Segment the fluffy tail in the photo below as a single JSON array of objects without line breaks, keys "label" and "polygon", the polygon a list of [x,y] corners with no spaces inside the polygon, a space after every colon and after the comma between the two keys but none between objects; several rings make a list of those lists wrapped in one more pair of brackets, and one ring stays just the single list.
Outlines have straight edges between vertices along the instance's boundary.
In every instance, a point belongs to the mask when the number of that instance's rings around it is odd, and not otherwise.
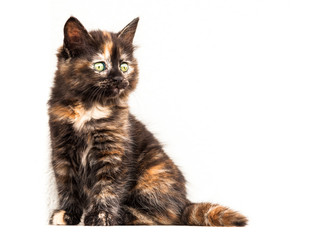
[{"label": "fluffy tail", "polygon": [[182,222],[187,225],[208,226],[222,226],[226,227],[235,226],[239,227],[247,225],[247,218],[239,213],[232,210],[226,207],[217,204],[205,203],[192,203],[187,205],[183,212],[182,217]]}]

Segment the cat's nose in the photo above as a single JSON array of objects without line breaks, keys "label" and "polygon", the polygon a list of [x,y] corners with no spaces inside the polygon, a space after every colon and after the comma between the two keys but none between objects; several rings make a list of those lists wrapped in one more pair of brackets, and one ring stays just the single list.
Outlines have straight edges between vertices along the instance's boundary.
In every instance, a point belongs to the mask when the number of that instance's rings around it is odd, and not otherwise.
[{"label": "cat's nose", "polygon": [[114,78],[113,76],[111,80],[116,84],[120,84],[123,80],[123,77],[119,76],[114,76]]}]

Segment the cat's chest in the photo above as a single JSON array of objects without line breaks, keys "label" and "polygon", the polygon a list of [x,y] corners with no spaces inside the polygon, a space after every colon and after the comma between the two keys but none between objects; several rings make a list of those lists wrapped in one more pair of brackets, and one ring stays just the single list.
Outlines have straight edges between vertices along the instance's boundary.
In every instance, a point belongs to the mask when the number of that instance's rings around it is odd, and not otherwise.
[{"label": "cat's chest", "polygon": [[73,110],[75,113],[75,117],[71,120],[75,131],[79,132],[83,130],[87,123],[93,120],[96,120],[110,117],[112,113],[112,111],[110,108],[101,106],[99,105],[95,105],[88,109],[87,109],[79,107],[74,108]]},{"label": "cat's chest", "polygon": [[89,134],[85,137],[84,142],[85,142],[84,147],[80,149],[79,159],[80,161],[81,166],[85,168],[88,161],[88,157],[94,144],[91,134]]},{"label": "cat's chest", "polygon": [[87,110],[79,108],[75,109],[75,118],[71,120],[71,121],[75,134],[83,144],[77,147],[77,156],[82,167],[86,167],[88,165],[94,165],[93,161],[97,161],[100,156],[105,153],[110,152],[114,149],[121,149],[125,151],[124,145],[129,141],[129,136],[128,132],[129,127],[128,114],[127,110],[117,110],[96,105]]},{"label": "cat's chest", "polygon": [[[113,111],[110,107],[106,107],[96,104],[91,107],[87,109],[82,107],[81,105],[71,106],[68,108],[73,112],[72,117],[68,119],[72,125],[73,131],[72,133],[75,137],[75,147],[71,150],[74,151],[73,155],[75,155],[80,166],[85,167],[88,162],[91,155],[92,149],[96,145],[95,138],[99,131],[103,131],[110,128],[113,124],[109,118],[113,115]],[[110,134],[110,132],[107,133]]]}]

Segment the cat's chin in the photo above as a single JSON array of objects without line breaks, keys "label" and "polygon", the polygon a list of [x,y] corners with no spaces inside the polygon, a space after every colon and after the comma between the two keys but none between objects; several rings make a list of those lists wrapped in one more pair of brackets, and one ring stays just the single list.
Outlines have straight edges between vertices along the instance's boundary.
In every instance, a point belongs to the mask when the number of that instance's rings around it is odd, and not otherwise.
[{"label": "cat's chin", "polygon": [[112,90],[110,96],[117,97],[119,95],[120,89],[119,88],[115,88],[113,89]]},{"label": "cat's chin", "polygon": [[112,100],[119,99],[122,94],[125,90],[126,89],[114,88],[110,90],[105,94],[105,98],[103,98],[105,101],[110,100],[110,101]]}]

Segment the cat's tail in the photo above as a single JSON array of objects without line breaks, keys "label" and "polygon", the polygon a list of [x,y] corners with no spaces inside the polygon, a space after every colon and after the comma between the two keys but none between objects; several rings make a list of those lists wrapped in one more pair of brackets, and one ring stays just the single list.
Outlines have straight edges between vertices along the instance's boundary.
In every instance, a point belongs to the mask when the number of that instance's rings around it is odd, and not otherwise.
[{"label": "cat's tail", "polygon": [[187,225],[206,226],[222,226],[226,227],[233,226],[241,227],[246,225],[248,220],[245,216],[226,207],[217,204],[205,203],[189,203],[185,208],[182,215],[181,219],[183,224]]}]

